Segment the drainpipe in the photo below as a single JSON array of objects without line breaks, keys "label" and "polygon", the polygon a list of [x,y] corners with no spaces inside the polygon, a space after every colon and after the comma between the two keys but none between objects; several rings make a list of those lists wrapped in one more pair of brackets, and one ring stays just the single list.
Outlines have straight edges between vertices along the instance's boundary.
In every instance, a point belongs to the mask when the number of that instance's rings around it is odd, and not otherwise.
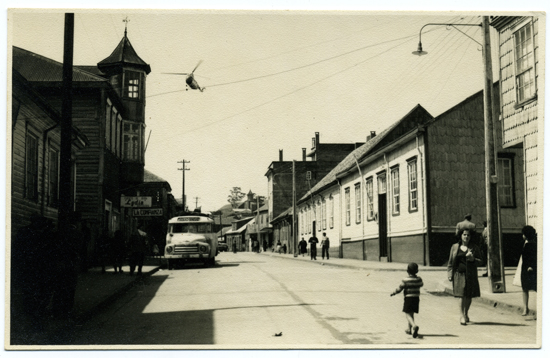
[{"label": "drainpipe", "polygon": [[339,258],[343,258],[343,245],[342,236],[343,232],[342,221],[343,223],[342,216],[342,197],[341,193],[342,187],[341,180],[337,179],[339,187],[339,211],[340,215],[339,216],[339,239],[340,243],[339,248]]},{"label": "drainpipe", "polygon": [[53,126],[44,130],[43,135],[43,145],[42,168],[42,177],[41,190],[42,194],[41,198],[40,213],[43,217],[44,216],[45,210],[45,189],[46,167],[47,144],[47,141],[49,132],[59,126],[59,122]]},{"label": "drainpipe", "polygon": [[[360,166],[356,157],[354,153],[352,153],[354,159],[358,169],[360,176],[361,180],[360,185],[360,194],[361,206],[362,210],[364,208],[363,191],[363,182],[364,180],[362,172]],[[361,215],[360,219],[362,224],[362,235],[363,247],[363,251],[362,256],[363,254],[363,260],[365,260],[364,240],[365,236],[365,232],[363,216],[363,211],[361,211]]]}]

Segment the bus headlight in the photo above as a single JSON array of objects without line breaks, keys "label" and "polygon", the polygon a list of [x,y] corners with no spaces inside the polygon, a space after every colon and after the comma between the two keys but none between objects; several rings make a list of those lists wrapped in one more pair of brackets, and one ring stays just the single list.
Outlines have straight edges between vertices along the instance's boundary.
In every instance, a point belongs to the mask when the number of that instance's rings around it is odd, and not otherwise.
[{"label": "bus headlight", "polygon": [[169,254],[171,254],[173,250],[173,247],[171,246],[167,246],[166,248],[166,252]]},{"label": "bus headlight", "polygon": [[206,247],[208,246],[203,245],[199,246],[199,252],[202,253],[206,253],[210,250],[207,250],[210,248]]}]

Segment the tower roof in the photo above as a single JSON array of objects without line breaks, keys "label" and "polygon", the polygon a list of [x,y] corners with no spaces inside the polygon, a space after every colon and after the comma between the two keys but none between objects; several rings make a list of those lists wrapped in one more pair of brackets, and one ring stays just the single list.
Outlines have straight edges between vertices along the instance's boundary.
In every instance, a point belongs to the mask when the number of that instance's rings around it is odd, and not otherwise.
[{"label": "tower roof", "polygon": [[106,58],[98,63],[98,68],[103,71],[108,71],[109,68],[115,67],[128,66],[135,67],[139,68],[143,70],[148,74],[152,71],[149,65],[139,57],[130,42],[127,36],[127,31],[125,30],[124,36],[118,45],[112,53]]}]

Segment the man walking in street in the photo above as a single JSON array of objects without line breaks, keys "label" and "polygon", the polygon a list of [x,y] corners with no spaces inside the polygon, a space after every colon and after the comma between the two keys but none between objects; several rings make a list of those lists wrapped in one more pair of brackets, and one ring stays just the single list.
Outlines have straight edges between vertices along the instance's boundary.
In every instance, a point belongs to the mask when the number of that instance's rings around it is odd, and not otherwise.
[{"label": "man walking in street", "polygon": [[323,238],[321,242],[322,253],[322,257],[324,260],[326,254],[327,261],[329,258],[329,251],[330,243],[329,239],[326,235],[326,233],[323,233]]},{"label": "man walking in street", "polygon": [[299,241],[299,246],[300,252],[302,255],[303,258],[305,253],[306,255],[307,251],[307,244],[304,239],[303,236],[300,242]]},{"label": "man walking in street", "polygon": [[317,250],[317,246],[316,246],[319,241],[318,240],[315,236],[315,234],[313,234],[313,235],[309,240],[310,246],[311,260],[316,260]]}]

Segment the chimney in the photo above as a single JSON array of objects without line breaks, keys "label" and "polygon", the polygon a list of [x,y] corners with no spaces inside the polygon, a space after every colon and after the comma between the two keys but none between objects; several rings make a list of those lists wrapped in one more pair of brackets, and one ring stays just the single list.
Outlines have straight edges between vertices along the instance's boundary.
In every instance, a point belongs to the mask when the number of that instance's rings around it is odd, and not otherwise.
[{"label": "chimney", "polygon": [[282,163],[283,159],[283,151],[281,148],[279,151],[279,161],[281,161]]},{"label": "chimney", "polygon": [[368,141],[376,136],[376,131],[371,131],[369,136],[367,137],[367,141]]},{"label": "chimney", "polygon": [[303,159],[301,160],[305,161],[307,160],[306,157],[306,148],[302,148],[302,155]]},{"label": "chimney", "polygon": [[319,132],[315,132],[315,138],[316,144],[319,144]]}]

